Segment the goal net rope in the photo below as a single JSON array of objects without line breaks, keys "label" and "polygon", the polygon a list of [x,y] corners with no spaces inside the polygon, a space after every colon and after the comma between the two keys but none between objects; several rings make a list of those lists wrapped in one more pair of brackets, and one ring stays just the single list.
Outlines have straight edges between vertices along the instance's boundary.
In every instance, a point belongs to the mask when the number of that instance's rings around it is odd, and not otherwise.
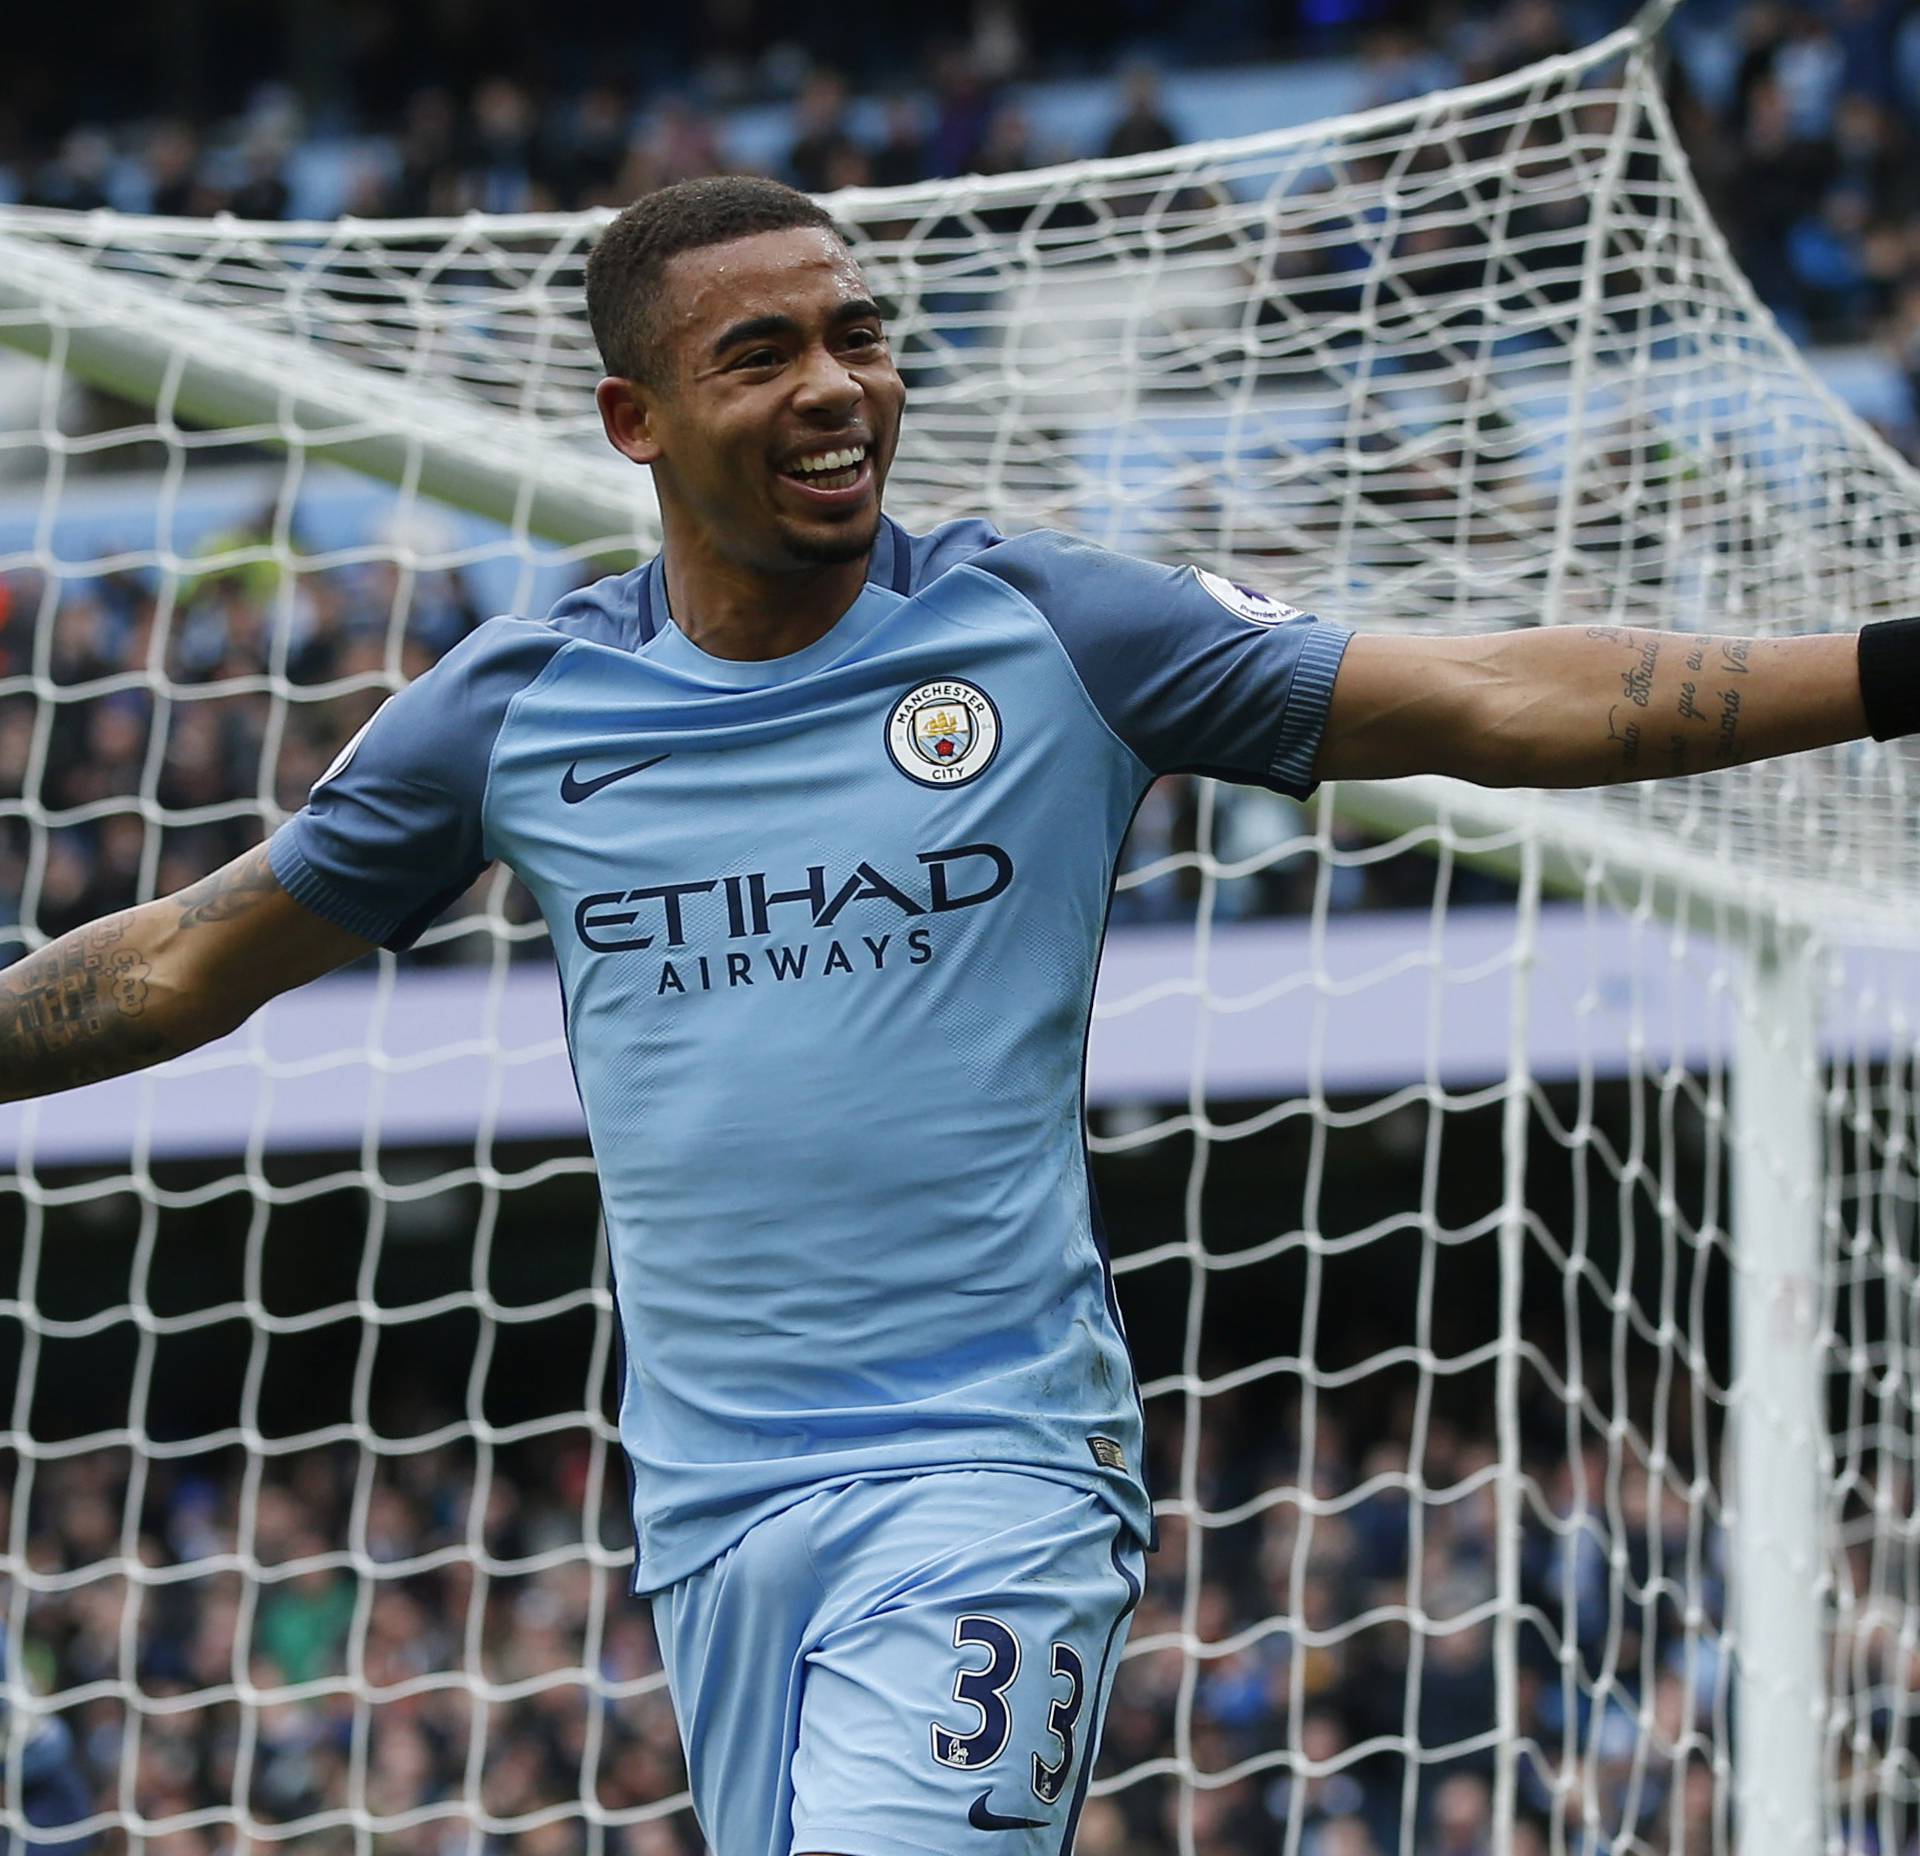
[{"label": "goal net rope", "polygon": [[[1667,1853],[1903,1846],[1920,1821],[1912,1738],[1920,1600],[1913,1494],[1913,766],[1905,750],[1865,746],[1587,795],[1488,794],[1434,780],[1326,790],[1313,807],[1197,782],[1163,782],[1135,826],[1091,1050],[1095,1148],[1110,1195],[1137,1196],[1116,1266],[1142,1357],[1164,1540],[1123,1668],[1082,1847],[1350,1856],[1464,1847]],[[47,1745],[69,1739],[94,1807],[66,1837],[436,1851],[509,1836],[531,1851],[698,1848],[645,1609],[620,1596],[629,1550],[609,1397],[616,1338],[584,1147],[524,1101],[560,1032],[518,1029],[544,931],[495,871],[421,945],[141,1081],[3,1113],[7,1430],[5,1822],[17,1834]],[[833,199],[888,318],[911,403],[889,509],[911,527],[971,514],[1209,567],[1364,629],[1477,630],[1555,623],[1775,636],[1902,613],[1920,495],[1909,467],[1826,393],[1753,297],[1702,207],[1660,96],[1652,18],[1591,47],[1482,85],[1249,140]],[[25,353],[0,446],[0,871],[24,949],[103,894],[152,895],[279,823],[372,703],[433,659],[473,602],[529,612],[657,536],[646,481],[600,439],[582,267],[605,215],[259,225],[0,210],[0,345]],[[1652,773],[1668,751],[1622,651],[1621,756]],[[1738,712],[1740,656],[1699,646],[1702,727]],[[345,1137],[327,1113],[356,1078]]]}]

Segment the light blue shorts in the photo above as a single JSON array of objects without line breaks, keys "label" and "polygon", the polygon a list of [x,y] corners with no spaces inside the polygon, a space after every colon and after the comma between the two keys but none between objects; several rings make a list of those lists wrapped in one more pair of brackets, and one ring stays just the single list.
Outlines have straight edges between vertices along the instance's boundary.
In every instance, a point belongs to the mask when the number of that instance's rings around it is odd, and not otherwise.
[{"label": "light blue shorts", "polygon": [[1118,1517],[1097,1497],[1036,1476],[980,1469],[834,1486],[760,1523],[718,1560],[653,1598],[653,1612],[703,1831],[717,1856],[1060,1856],[1070,1849],[1129,1617],[1142,1589],[1143,1553]]}]

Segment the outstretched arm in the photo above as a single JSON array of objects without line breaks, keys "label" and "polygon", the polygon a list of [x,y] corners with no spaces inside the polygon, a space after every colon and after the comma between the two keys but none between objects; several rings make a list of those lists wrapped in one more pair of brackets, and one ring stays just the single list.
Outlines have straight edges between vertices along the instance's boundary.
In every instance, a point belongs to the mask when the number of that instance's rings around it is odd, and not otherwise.
[{"label": "outstretched arm", "polygon": [[266,1000],[371,951],[372,944],[327,922],[288,896],[272,871],[263,845],[179,893],[84,925],[0,972],[0,1102],[47,1094],[142,1068],[197,1047],[237,1027]]},{"label": "outstretched arm", "polygon": [[1533,631],[1470,637],[1355,637],[1338,673],[1315,771],[1319,779],[1391,778],[1420,773],[1447,774],[1489,786],[1578,787],[1692,774],[1856,738],[1869,732],[1861,692],[1858,635],[1849,633],[1764,640],[1612,628],[1550,627]]}]

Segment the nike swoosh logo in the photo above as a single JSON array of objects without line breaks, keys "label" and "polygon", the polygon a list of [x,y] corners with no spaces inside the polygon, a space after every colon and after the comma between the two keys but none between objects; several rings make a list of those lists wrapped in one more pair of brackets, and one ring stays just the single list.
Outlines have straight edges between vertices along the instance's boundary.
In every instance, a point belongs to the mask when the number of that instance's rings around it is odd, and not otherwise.
[{"label": "nike swoosh logo", "polygon": [[560,795],[565,804],[578,804],[608,786],[654,766],[671,756],[662,754],[587,780],[577,778],[577,762],[570,766],[561,782]]},{"label": "nike swoosh logo", "polygon": [[996,1830],[1045,1827],[1045,1821],[999,1815],[989,1808],[990,1790],[981,1793],[972,1803],[968,1816],[969,1825],[979,1830]]}]

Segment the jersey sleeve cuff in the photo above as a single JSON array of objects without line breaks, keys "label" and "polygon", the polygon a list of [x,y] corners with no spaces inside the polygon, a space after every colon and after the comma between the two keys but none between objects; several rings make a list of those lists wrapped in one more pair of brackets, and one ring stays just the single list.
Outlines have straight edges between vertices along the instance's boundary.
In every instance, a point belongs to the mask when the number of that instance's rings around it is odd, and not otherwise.
[{"label": "jersey sleeve cuff", "polygon": [[368,941],[384,944],[392,938],[399,923],[396,918],[343,895],[306,857],[299,844],[300,813],[280,827],[268,841],[269,863],[278,882],[297,902],[329,922]]},{"label": "jersey sleeve cuff", "polygon": [[1297,798],[1306,798],[1315,787],[1314,768],[1339,667],[1353,634],[1349,627],[1318,620],[1308,633],[1296,661],[1278,737],[1268,771],[1270,783]]}]

